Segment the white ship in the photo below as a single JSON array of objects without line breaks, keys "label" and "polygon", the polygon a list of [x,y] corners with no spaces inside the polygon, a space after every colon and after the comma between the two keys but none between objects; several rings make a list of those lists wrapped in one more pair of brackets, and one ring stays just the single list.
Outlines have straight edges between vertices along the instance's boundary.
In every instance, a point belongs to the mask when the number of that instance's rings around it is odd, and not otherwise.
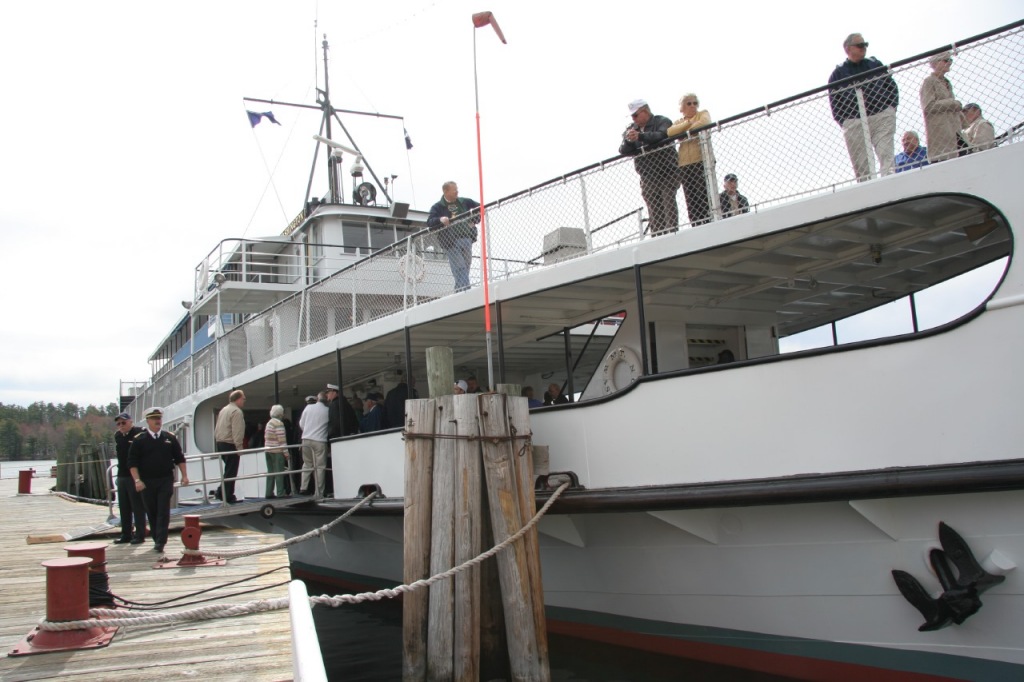
[{"label": "white ship", "polygon": [[[550,446],[550,472],[571,472],[580,485],[566,492],[539,525],[549,630],[811,680],[1007,680],[1024,678],[1024,584],[1017,566],[1024,558],[1023,355],[1015,347],[1024,336],[1024,268],[1012,254],[1023,223],[1024,21],[971,39],[889,65],[901,94],[896,131],[925,130],[917,95],[933,54],[952,49],[958,66],[951,79],[961,101],[979,101],[996,134],[991,148],[968,148],[957,158],[890,175],[879,168],[857,183],[825,87],[722,120],[690,135],[703,150],[712,221],[652,238],[633,158],[614,157],[486,205],[489,284],[494,330],[492,356],[485,341],[479,240],[474,248],[471,290],[456,293],[439,233],[424,230],[426,214],[363,193],[347,204],[337,177],[323,201],[311,202],[280,239],[224,241],[196,267],[197,289],[188,313],[152,356],[154,374],[129,409],[165,406],[165,427],[177,431],[190,455],[214,452],[213,421],[233,388],[246,390],[246,418],[258,423],[279,402],[296,422],[306,396],[336,382],[347,397],[387,391],[407,375],[426,393],[425,348],[449,346],[459,375],[531,387],[539,395],[554,382],[571,402],[531,410],[533,443]],[[378,486],[384,496],[337,527],[325,542],[302,543],[291,550],[295,573],[348,587],[402,583],[403,438],[399,427],[331,441],[334,498],[237,518],[237,522],[297,535],[351,508],[365,486]],[[725,173],[737,173],[751,210],[726,218],[718,194]],[[262,455],[243,456],[242,476],[264,472]],[[259,505],[263,481],[239,483],[239,491]]]}]

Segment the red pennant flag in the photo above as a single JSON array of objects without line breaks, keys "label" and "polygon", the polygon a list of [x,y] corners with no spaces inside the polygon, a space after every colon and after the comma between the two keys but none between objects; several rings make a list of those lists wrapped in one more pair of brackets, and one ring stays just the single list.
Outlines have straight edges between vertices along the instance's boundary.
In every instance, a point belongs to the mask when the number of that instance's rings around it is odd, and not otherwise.
[{"label": "red pennant flag", "polygon": [[492,12],[488,11],[484,12],[474,13],[472,16],[474,27],[480,28],[490,24],[503,44],[508,44]]}]

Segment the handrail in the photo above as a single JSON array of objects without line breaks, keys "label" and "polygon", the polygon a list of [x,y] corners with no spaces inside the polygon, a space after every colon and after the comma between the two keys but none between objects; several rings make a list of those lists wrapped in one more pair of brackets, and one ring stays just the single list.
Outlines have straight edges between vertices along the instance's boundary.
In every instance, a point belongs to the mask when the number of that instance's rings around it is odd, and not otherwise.
[{"label": "handrail", "polygon": [[289,583],[288,593],[289,597],[289,613],[291,624],[291,639],[293,659],[293,679],[297,682],[327,682],[327,677],[311,610],[310,601],[305,584],[299,580],[294,580]]}]

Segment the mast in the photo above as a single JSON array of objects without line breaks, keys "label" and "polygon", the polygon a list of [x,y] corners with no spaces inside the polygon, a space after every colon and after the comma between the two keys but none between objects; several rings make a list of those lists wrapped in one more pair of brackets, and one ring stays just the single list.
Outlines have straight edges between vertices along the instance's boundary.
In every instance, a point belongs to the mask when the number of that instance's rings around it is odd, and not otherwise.
[{"label": "mast", "polygon": [[[333,111],[330,101],[329,88],[328,54],[329,46],[325,33],[322,43],[324,70],[324,87],[320,92],[322,96],[321,104],[323,111],[323,120],[327,139],[333,139],[332,133],[331,118]],[[338,172],[338,164],[334,155],[328,151],[327,157],[329,186],[333,203],[339,203],[343,200],[340,191],[340,180]]]}]

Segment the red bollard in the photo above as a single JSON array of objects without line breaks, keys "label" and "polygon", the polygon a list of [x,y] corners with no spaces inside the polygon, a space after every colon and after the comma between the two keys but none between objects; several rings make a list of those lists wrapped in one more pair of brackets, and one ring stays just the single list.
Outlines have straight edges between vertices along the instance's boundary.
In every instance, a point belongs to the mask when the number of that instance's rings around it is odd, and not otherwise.
[{"label": "red bollard", "polygon": [[31,494],[31,481],[34,473],[34,469],[24,469],[19,471],[18,492],[19,495],[27,495]]},{"label": "red bollard", "polygon": [[[181,559],[176,562],[165,562],[156,564],[154,568],[198,567],[205,566],[222,566],[226,564],[226,559],[220,558],[208,558],[201,554],[184,554]],[[187,550],[198,551],[201,536],[200,515],[184,515],[185,526],[181,533],[182,542]]]},{"label": "red bollard", "polygon": [[[89,584],[88,571],[93,559],[83,556],[48,560],[41,563],[47,570],[47,595],[46,620],[52,622],[84,620],[89,618]],[[59,631],[41,630],[37,625],[8,655],[17,656],[101,647],[108,645],[116,632],[116,627],[96,627]]]},{"label": "red bollard", "polygon": [[105,542],[86,542],[66,545],[64,547],[68,557],[85,557],[90,559],[89,572],[94,573],[105,572],[106,559],[105,556],[105,551],[109,544]]}]

